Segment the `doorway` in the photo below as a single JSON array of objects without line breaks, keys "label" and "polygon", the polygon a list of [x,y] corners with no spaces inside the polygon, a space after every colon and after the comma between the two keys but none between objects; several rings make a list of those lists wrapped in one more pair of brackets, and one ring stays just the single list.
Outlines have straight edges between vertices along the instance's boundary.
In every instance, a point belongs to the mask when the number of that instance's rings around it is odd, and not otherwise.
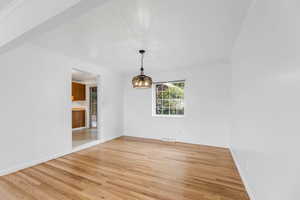
[{"label": "doorway", "polygon": [[90,113],[89,117],[90,121],[90,127],[95,128],[97,128],[97,124],[98,118],[97,113],[98,115],[98,97],[97,99],[98,92],[98,88],[97,86],[95,87],[91,87],[89,88],[90,92],[89,91],[90,96],[89,94],[90,104],[89,103],[90,107],[90,111],[89,113]]},{"label": "doorway", "polygon": [[98,88],[98,75],[96,74],[75,69],[73,69],[72,72],[72,134],[72,143],[73,149],[99,140],[98,123]]}]

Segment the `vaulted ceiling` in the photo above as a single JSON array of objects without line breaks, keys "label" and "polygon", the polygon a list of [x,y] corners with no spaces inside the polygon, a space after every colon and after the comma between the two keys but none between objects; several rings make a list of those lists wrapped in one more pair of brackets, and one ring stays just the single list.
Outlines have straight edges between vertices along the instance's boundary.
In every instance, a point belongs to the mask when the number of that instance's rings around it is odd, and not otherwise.
[{"label": "vaulted ceiling", "polygon": [[5,9],[5,7],[12,3],[14,0],[0,0],[0,11],[4,9]]},{"label": "vaulted ceiling", "polygon": [[3,14],[4,15],[7,11],[9,8],[9,6],[11,6],[15,0],[0,0],[0,20]]},{"label": "vaulted ceiling", "polygon": [[240,29],[248,7],[251,0],[125,0],[107,0],[104,4],[89,11],[71,20],[67,23],[39,36],[32,41],[34,44],[72,56],[93,62],[101,66],[124,72],[136,71],[139,64],[138,49],[145,49],[147,52],[145,58],[145,64],[146,70],[152,71],[161,70],[167,70],[179,68],[196,67],[209,63],[222,62],[226,62],[230,59],[231,51]]}]

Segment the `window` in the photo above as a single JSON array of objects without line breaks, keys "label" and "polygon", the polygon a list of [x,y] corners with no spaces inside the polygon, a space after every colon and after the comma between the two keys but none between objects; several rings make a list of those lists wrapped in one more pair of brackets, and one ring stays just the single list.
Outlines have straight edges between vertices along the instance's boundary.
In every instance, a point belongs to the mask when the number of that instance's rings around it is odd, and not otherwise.
[{"label": "window", "polygon": [[183,81],[173,81],[169,82],[155,83],[153,89],[153,115],[156,116],[171,116],[169,117],[176,116],[184,116],[184,90],[185,82]]}]

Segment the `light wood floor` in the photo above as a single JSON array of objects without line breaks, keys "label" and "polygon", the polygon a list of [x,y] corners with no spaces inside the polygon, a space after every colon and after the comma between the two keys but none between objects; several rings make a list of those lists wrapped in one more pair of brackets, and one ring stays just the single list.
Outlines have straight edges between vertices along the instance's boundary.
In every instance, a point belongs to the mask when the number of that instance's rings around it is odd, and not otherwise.
[{"label": "light wood floor", "polygon": [[163,143],[152,140],[122,137],[86,150],[68,155],[64,157],[9,175],[0,178],[0,200],[30,200],[34,199],[39,200],[95,200],[99,199],[114,200],[231,200],[249,200],[244,188],[229,151],[227,149],[196,145],[184,144]]},{"label": "light wood floor", "polygon": [[72,146],[75,147],[91,142],[97,140],[97,136],[98,132],[97,128],[89,128],[85,129],[72,131]]}]

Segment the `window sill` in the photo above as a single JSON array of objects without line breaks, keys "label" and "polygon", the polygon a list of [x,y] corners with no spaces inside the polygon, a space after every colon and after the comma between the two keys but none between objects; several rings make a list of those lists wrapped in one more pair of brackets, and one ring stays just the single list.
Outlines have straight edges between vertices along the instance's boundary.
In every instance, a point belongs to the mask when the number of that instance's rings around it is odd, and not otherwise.
[{"label": "window sill", "polygon": [[152,117],[165,118],[183,118],[186,116],[184,115],[159,115],[153,114]]}]

